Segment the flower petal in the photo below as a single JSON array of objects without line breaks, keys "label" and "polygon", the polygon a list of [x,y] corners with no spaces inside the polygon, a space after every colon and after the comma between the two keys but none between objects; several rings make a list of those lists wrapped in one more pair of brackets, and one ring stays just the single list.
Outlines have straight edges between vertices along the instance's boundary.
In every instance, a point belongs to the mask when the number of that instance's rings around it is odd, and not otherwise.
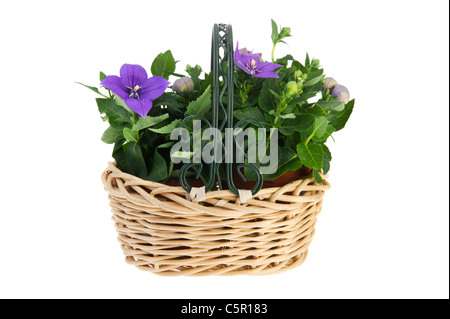
[{"label": "flower petal", "polygon": [[116,76],[107,76],[101,83],[101,85],[113,92],[115,94],[123,99],[127,98],[129,95],[129,91],[123,83],[120,77]]},{"label": "flower petal", "polygon": [[253,53],[251,54],[259,58],[259,62],[262,58],[262,53]]},{"label": "flower petal", "polygon": [[242,61],[237,61],[235,64],[241,69],[248,74],[251,74],[250,70],[247,68],[246,67],[243,63]]},{"label": "flower petal", "polygon": [[140,88],[138,92],[141,98],[144,99],[154,100],[162,95],[169,85],[170,83],[169,81],[161,77],[157,76],[153,76],[145,81],[141,84],[142,87]]},{"label": "flower petal", "polygon": [[124,100],[127,106],[133,111],[142,117],[145,118],[152,107],[152,101],[148,99],[127,98]]},{"label": "flower petal", "polygon": [[257,73],[254,75],[252,76],[259,78],[279,78],[279,75],[275,72],[260,72],[262,73]]},{"label": "flower petal", "polygon": [[236,62],[241,61],[241,55],[239,49],[238,43],[237,41],[236,48],[234,56],[235,63],[238,63]]},{"label": "flower petal", "polygon": [[142,66],[138,65],[125,64],[121,67],[120,72],[120,76],[125,86],[127,86],[131,88],[135,88],[136,85],[142,86],[142,82],[143,83],[147,80],[148,76],[146,71]]},{"label": "flower petal", "polygon": [[258,64],[258,70],[262,72],[271,72],[280,67],[282,67],[283,66],[278,64],[266,62],[262,62]]}]

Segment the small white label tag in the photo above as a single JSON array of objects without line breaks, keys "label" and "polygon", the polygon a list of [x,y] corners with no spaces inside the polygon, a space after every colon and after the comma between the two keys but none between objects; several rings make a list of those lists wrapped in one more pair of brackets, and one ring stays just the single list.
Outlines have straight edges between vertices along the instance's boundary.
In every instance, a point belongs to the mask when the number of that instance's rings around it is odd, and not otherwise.
[{"label": "small white label tag", "polygon": [[244,204],[253,197],[252,192],[251,190],[237,190],[239,191],[239,195],[241,203]]},{"label": "small white label tag", "polygon": [[191,201],[203,202],[206,198],[205,186],[199,188],[193,187],[192,188],[189,196]]}]

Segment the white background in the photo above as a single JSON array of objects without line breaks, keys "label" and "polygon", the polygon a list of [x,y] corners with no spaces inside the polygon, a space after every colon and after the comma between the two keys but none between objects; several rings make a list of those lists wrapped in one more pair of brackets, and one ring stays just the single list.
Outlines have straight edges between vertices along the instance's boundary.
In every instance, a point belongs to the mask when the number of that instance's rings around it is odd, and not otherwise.
[{"label": "white background", "polygon": [[[449,114],[449,31],[448,0],[416,1],[176,1],[2,1],[0,5],[0,64],[1,118],[0,177],[0,297],[5,298],[449,298],[449,148],[448,144]],[[349,88],[357,102],[354,114],[345,130],[335,135],[336,143],[330,143],[334,156],[329,180],[333,187],[327,195],[307,261],[302,267],[283,274],[265,277],[162,278],[127,265],[118,244],[107,199],[99,176],[109,162],[112,148],[99,140],[106,125],[100,119],[92,92],[73,83],[98,84],[98,71],[116,75],[123,63],[141,64],[148,69],[157,53],[171,49],[181,68],[187,63],[209,69],[211,28],[216,21],[233,23],[234,39],[269,58],[271,49],[271,18],[293,30],[287,46],[281,44],[275,54],[279,57],[289,52],[301,60],[307,52],[320,59],[327,73]]]}]

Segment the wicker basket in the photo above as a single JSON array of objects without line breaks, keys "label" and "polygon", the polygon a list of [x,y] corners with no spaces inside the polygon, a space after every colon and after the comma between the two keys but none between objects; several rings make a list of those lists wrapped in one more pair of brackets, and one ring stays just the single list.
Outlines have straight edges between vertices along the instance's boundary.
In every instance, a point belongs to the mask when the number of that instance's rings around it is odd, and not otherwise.
[{"label": "wicker basket", "polygon": [[111,162],[101,178],[108,192],[114,220],[124,254],[127,262],[143,270],[166,276],[192,275],[196,276],[217,275],[266,275],[282,272],[301,265],[307,257],[309,245],[313,237],[318,214],[320,213],[325,192],[331,186],[325,181],[320,186],[312,179],[298,180],[282,187],[264,188],[253,198],[243,205],[237,196],[228,190],[208,192],[204,202],[198,203],[187,200],[185,189],[143,180],[132,175],[122,172]]}]

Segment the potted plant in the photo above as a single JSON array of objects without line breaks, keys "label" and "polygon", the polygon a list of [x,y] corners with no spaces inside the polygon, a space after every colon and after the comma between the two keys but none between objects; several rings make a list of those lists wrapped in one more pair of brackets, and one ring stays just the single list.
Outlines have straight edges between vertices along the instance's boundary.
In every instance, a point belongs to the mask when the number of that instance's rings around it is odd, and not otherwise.
[{"label": "potted plant", "polygon": [[[206,72],[198,65],[186,67],[186,74],[177,73],[175,59],[170,51],[159,54],[150,66],[151,77],[140,65],[123,64],[118,75],[107,76],[100,72],[100,87],[86,86],[101,96],[96,99],[99,111],[110,126],[102,136],[102,142],[114,145],[112,155],[114,159],[102,176],[105,187],[108,192],[120,243],[129,263],[141,269],[164,275],[229,275],[242,274],[263,275],[287,270],[303,263],[314,233],[317,215],[321,210],[324,193],[330,188],[325,178],[330,168],[331,154],[326,144],[334,132],[343,129],[353,110],[355,100],[350,100],[349,91],[330,77],[326,77],[319,61],[308,56],[302,64],[291,55],[275,59],[276,46],[290,36],[290,28],[280,28],[272,19],[272,56],[270,61],[264,61],[261,54],[239,47],[238,42],[233,49],[231,26],[216,25],[213,36],[213,53],[222,47],[226,57],[216,63],[211,72]],[[223,132],[225,127],[217,124],[226,120],[226,109],[231,107],[232,123],[245,123],[244,127],[265,128],[268,134],[258,135],[258,141],[277,144],[277,169],[262,174],[259,168],[263,166],[260,160],[252,161],[245,155],[243,165],[236,164],[236,154],[232,155],[230,166],[215,164],[209,171],[201,160],[197,166],[188,164],[196,155],[196,151],[182,151],[174,149],[177,143],[173,133],[183,127],[189,135],[195,130],[194,119],[200,119]],[[264,183],[251,194],[240,191],[254,187],[261,181],[260,172]],[[250,144],[245,144],[240,148],[244,153],[249,151]],[[195,141],[190,137],[188,144],[192,147]],[[230,188],[230,179],[236,182]],[[225,110],[221,114],[219,105]]]}]

